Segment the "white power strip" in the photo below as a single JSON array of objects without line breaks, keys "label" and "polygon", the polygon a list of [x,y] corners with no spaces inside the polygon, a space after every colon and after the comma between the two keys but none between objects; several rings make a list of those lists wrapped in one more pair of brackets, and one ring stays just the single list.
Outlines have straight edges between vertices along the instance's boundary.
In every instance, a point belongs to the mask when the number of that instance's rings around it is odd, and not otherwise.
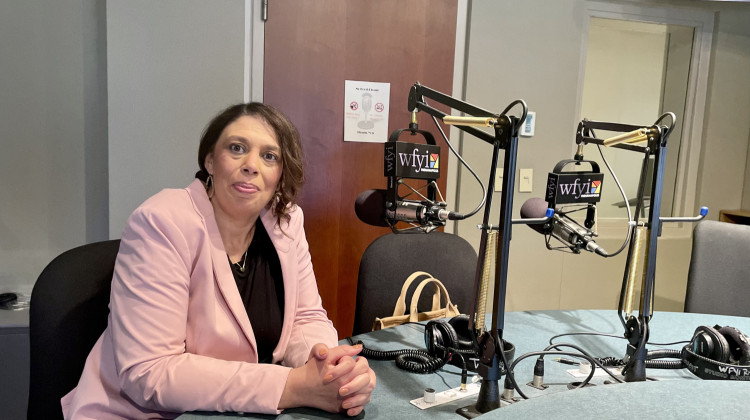
[{"label": "white power strip", "polygon": [[423,410],[439,405],[478,394],[481,383],[468,383],[466,390],[463,390],[459,387],[440,392],[435,394],[435,401],[429,403],[425,401],[423,396],[419,398],[409,401],[415,406]]},{"label": "white power strip", "polygon": [[[584,378],[588,376],[590,372],[582,371],[579,369],[571,369],[566,371],[572,376],[576,378]],[[602,368],[597,368],[593,376],[594,377],[598,377],[609,376]],[[617,375],[621,375],[622,367],[609,367],[610,371],[611,372]]]}]

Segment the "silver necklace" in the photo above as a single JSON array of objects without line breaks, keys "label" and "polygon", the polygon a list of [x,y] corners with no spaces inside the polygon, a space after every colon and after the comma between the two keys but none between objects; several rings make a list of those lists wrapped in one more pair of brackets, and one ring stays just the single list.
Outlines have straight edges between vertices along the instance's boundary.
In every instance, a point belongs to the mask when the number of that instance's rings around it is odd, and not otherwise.
[{"label": "silver necklace", "polygon": [[[242,258],[239,262],[233,263],[232,264],[233,265],[237,266],[237,267],[240,271],[240,272],[244,273],[245,271],[247,256],[249,249],[249,244],[248,247],[245,252]],[[250,230],[250,231],[248,235],[252,235],[253,234],[255,229],[255,225],[253,225]],[[230,258],[230,263],[231,263],[231,259]],[[252,243],[252,238],[251,241]],[[242,264],[239,263],[241,262]]]},{"label": "silver necklace", "polygon": [[237,267],[240,271],[240,272],[244,273],[246,265],[246,261],[249,248],[248,249],[244,254],[241,260],[242,264],[240,264],[240,262],[233,263],[233,265],[237,266]]}]

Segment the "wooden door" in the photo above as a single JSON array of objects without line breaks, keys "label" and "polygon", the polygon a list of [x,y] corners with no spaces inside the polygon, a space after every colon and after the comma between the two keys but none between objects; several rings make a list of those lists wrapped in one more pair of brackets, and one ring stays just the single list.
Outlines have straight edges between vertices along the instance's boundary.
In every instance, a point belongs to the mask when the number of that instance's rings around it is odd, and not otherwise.
[{"label": "wooden door", "polygon": [[[343,142],[345,80],[352,80],[390,83],[389,131],[408,127],[410,116],[406,106],[409,89],[416,81],[447,94],[452,92],[457,0],[381,0],[377,1],[327,0],[306,1],[275,0],[270,2],[265,31],[264,74],[264,101],[281,109],[299,129],[305,153],[305,183],[300,202],[305,214],[305,226],[315,272],[324,306],[342,338],[352,333],[359,260],[366,247],[376,238],[386,233],[389,229],[369,226],[358,220],[354,212],[354,202],[359,193],[368,189],[385,188],[386,180],[383,174],[383,144]],[[419,119],[420,128],[430,130],[441,145],[439,134],[429,116],[425,115]],[[448,153],[447,147],[443,147],[440,186],[444,192]]]}]

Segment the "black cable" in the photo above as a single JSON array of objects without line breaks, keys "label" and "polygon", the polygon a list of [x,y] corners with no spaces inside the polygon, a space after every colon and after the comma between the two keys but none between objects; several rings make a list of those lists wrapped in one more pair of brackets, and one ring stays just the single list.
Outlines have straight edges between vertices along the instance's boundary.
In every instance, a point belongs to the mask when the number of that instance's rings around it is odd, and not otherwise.
[{"label": "black cable", "polygon": [[615,256],[622,252],[625,248],[630,240],[633,231],[635,227],[629,203],[623,188],[603,153],[601,145],[597,144],[597,147],[600,154],[605,165],[609,171],[613,178],[623,198],[627,212],[628,216],[628,228],[626,238],[618,250],[605,256],[607,258]]},{"label": "black cable", "polygon": [[663,369],[667,370],[678,369],[682,369],[686,367],[682,360],[672,360],[668,361],[656,360],[647,360],[645,363],[646,368],[655,369]]},{"label": "black cable", "polygon": [[[648,351],[645,363],[646,368],[659,369],[680,369],[685,368],[680,350],[670,349],[659,349],[661,350]],[[605,366],[617,367],[626,365],[624,361],[615,357],[607,357],[603,358],[594,358]],[[664,358],[673,358],[678,360],[664,361],[655,359],[662,359]]]},{"label": "black cable", "polygon": [[615,338],[620,339],[624,339],[623,336],[605,333],[597,332],[584,331],[580,332],[574,332],[564,333],[552,336],[549,340],[549,344],[552,345],[554,340],[560,337],[569,336],[582,335],[601,336]]},{"label": "black cable", "polygon": [[510,103],[499,115],[506,115],[508,111],[516,105],[519,104],[522,106],[522,115],[514,128],[517,131],[525,122],[527,115],[528,110],[527,105],[523,99],[517,99]]},{"label": "black cable", "polygon": [[460,375],[460,373],[455,372],[451,372],[442,368],[435,372],[435,373],[441,380],[444,385],[448,389],[454,388],[454,386],[448,383],[448,381],[441,375],[443,374],[447,374]]},{"label": "black cable", "polygon": [[[361,350],[360,355],[364,356],[369,359],[376,360],[395,360],[398,356],[405,355],[419,355],[424,354],[430,356],[425,350],[419,349],[405,349],[390,351],[385,351],[368,348],[363,345],[362,352]],[[360,340],[356,344],[363,344]]]},{"label": "black cable", "polygon": [[665,134],[665,138],[666,137],[670,134],[674,127],[676,123],[676,116],[674,113],[670,112],[666,112],[659,117],[654,124],[655,126],[663,119],[667,116],[671,117],[672,121]]},{"label": "black cable", "polygon": [[[681,351],[673,349],[660,349],[648,351],[645,367],[655,369],[681,369],[685,367],[681,357]],[[582,349],[570,344],[553,344],[552,341],[556,338],[567,335],[594,335],[612,337],[620,339],[625,339],[625,337],[617,336],[609,334],[594,332],[575,332],[556,335],[549,340],[550,345],[547,349],[562,345],[563,346],[569,346],[585,353]],[[603,358],[594,358],[597,365],[602,368],[611,376],[619,382],[621,381],[613,376],[605,367],[626,366],[626,363],[621,359],[613,357],[605,357]],[[660,345],[667,345],[682,344],[690,341],[681,341],[683,342],[665,343],[654,343],[648,342],[645,344]],[[673,358],[681,360],[669,361],[659,361],[653,359],[660,359],[663,358]]]},{"label": "black cable", "polygon": [[411,351],[405,350],[405,353],[395,357],[395,363],[398,368],[412,372],[425,374],[434,372],[443,367],[447,363],[447,359],[442,359],[432,356],[425,351],[419,350]]},{"label": "black cable", "polygon": [[[681,369],[686,367],[682,359],[681,350],[671,349],[661,349],[659,350],[649,351],[647,354],[646,367],[656,369]],[[653,359],[662,359],[664,358],[668,358],[679,359],[677,360],[672,360],[666,361]]]},{"label": "black cable", "polygon": [[[424,374],[433,373],[440,369],[451,360],[453,356],[458,356],[462,363],[463,370],[467,370],[464,354],[475,354],[473,350],[465,349],[461,349],[450,347],[446,348],[439,346],[440,350],[444,352],[444,357],[440,357],[429,353],[428,351],[420,349],[407,349],[388,351],[383,351],[366,347],[361,340],[356,343],[362,345],[362,351],[358,354],[372,360],[394,360],[397,367],[410,372]],[[353,345],[353,339],[349,337],[346,339]]]},{"label": "black cable", "polygon": [[[597,332],[594,331],[590,332],[583,331],[581,332],[576,332],[564,333],[556,335],[549,339],[549,344],[553,344],[553,340],[557,338],[566,336],[583,335],[601,336],[614,338],[621,339],[625,339],[624,336],[605,333]],[[690,339],[685,341],[681,341],[666,343],[659,343],[648,341],[646,344],[658,346],[663,346],[678,345],[685,344],[690,342]]]},{"label": "black cable", "polygon": [[666,358],[681,358],[681,350],[671,349],[658,349],[660,350],[655,350],[647,352],[647,360]]},{"label": "black cable", "polygon": [[459,160],[474,177],[479,184],[482,191],[482,198],[480,204],[473,210],[467,214],[455,214],[458,216],[455,220],[463,220],[472,216],[478,212],[486,203],[487,193],[486,187],[476,173],[471,167],[455,149],[445,134],[436,117],[432,116],[433,121],[450,150]]},{"label": "black cable", "polygon": [[476,354],[472,349],[469,353],[469,351],[462,349],[458,349],[450,348],[447,350],[453,350],[455,355],[459,357],[461,360],[461,366],[463,370],[467,370],[466,360],[464,356],[464,354],[472,354],[472,355]]},{"label": "black cable", "polygon": [[659,346],[664,346],[677,345],[686,344],[691,342],[690,340],[686,340],[684,341],[680,341],[668,343],[661,343],[647,342],[647,344]]},{"label": "black cable", "polygon": [[[551,354],[560,355],[565,355],[573,357],[578,357],[586,359],[593,365],[596,361],[590,356],[571,352],[559,351],[542,351],[538,352],[530,352],[522,355],[515,359],[506,373],[511,382],[518,393],[524,400],[529,398],[521,391],[516,382],[514,376],[514,368],[520,361],[533,356],[553,355]],[[588,384],[593,377],[595,370],[592,368],[588,375],[575,389],[580,388]]]},{"label": "black cable", "polygon": [[609,367],[615,367],[622,366],[626,363],[623,360],[616,357],[610,356],[606,356],[608,357],[598,357],[594,359],[596,360],[604,366]]},{"label": "black cable", "polygon": [[595,365],[599,367],[604,370],[607,374],[621,384],[623,381],[618,378],[613,374],[601,363],[595,358],[585,351],[580,347],[576,345],[567,343],[560,343],[558,344],[552,344],[545,349],[546,352],[551,348],[559,349],[557,347],[569,347],[577,350],[582,354],[576,357],[583,357],[590,361],[592,366],[592,372],[594,371],[593,366]]},{"label": "black cable", "polygon": [[[624,250],[632,235],[632,232],[634,228],[634,222],[628,200],[623,188],[613,169],[612,169],[602,151],[601,145],[597,144],[597,148],[599,152],[603,162],[609,171],[624,200],[626,210],[628,217],[628,228],[626,238],[620,248],[613,253],[607,255],[605,258],[616,256]],[[597,138],[594,129],[588,128],[593,138]]]},{"label": "black cable", "polygon": [[505,356],[504,342],[501,337],[498,341],[498,344],[500,348],[500,353],[501,359],[503,363],[503,367],[505,370],[506,378],[510,380],[511,383],[514,388],[519,394],[519,395],[525,399],[529,399],[523,393],[515,380],[514,375],[510,368],[506,357]]}]

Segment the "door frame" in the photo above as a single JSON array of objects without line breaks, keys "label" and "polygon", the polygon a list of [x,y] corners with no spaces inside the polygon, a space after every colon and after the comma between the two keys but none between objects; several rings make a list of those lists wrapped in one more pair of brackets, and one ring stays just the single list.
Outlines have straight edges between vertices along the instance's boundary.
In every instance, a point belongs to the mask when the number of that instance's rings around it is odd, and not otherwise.
[{"label": "door frame", "polygon": [[245,36],[244,57],[244,67],[243,71],[244,77],[243,97],[245,102],[263,102],[263,96],[264,40],[265,20],[264,18],[267,14],[268,0],[244,0],[245,25],[244,32]]},{"label": "door frame", "polygon": [[[682,127],[682,138],[678,158],[673,211],[674,216],[693,216],[697,214],[696,202],[698,169],[702,147],[713,30],[717,12],[694,9],[670,7],[656,7],[647,5],[610,3],[595,1],[587,1],[585,5],[585,18],[581,51],[581,58],[576,105],[576,126],[581,118],[580,114],[583,94],[589,27],[592,17],[665,24],[689,26],[694,28],[693,52],[690,65],[685,108],[685,114],[678,120]],[[691,237],[694,225],[690,223],[669,223],[664,225],[664,233],[671,237]],[[601,219],[602,231],[612,228],[616,229],[622,222],[618,219]]]}]

